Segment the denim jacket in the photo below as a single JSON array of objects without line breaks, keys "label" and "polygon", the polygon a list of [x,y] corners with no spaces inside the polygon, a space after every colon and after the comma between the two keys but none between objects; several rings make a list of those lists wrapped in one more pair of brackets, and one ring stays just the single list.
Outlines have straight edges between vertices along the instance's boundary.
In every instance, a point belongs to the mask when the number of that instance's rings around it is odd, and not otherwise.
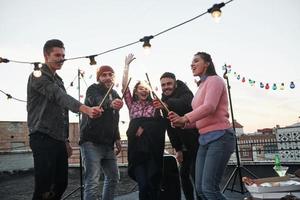
[{"label": "denim jacket", "polygon": [[27,87],[27,122],[29,129],[29,134],[39,134],[41,133],[46,134],[53,138],[57,140],[64,141],[68,138],[69,133],[69,127],[68,110],[71,110],[73,112],[79,112],[79,108],[82,104],[78,101],[72,97],[67,94],[65,89],[61,78],[57,74],[53,74],[47,65],[43,65],[41,68],[42,75],[39,77],[35,77],[32,73],[29,77]]}]

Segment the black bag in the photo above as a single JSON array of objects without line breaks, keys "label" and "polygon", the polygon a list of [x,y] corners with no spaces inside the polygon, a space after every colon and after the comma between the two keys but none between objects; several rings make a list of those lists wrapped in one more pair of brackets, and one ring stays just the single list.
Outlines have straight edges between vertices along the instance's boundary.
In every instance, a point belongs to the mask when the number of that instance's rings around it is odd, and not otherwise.
[{"label": "black bag", "polygon": [[163,160],[163,165],[162,178],[160,192],[159,199],[162,200],[169,200],[167,199],[174,200],[181,200],[181,192],[180,183],[179,172],[176,160],[174,156],[170,155],[164,155]]}]

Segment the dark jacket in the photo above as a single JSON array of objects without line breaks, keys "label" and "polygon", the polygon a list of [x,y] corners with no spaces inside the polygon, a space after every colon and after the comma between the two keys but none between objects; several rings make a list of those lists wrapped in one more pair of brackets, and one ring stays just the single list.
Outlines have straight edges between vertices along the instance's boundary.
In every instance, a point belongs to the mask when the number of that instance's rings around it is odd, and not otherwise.
[{"label": "dark jacket", "polygon": [[82,104],[78,101],[72,97],[68,95],[65,90],[62,79],[55,73],[54,75],[46,64],[41,67],[42,76],[36,78],[32,73],[29,77],[27,87],[27,112],[28,110],[27,121],[28,125],[30,134],[36,134],[41,133],[46,134],[53,138],[57,140],[64,141],[68,138],[69,131],[69,127],[68,110],[71,110],[73,112],[79,112],[79,108]]},{"label": "dark jacket", "polygon": [[[130,121],[128,129],[126,133],[128,138],[128,172],[129,176],[135,180],[134,170],[135,166],[143,163],[146,161],[151,160],[155,162],[155,167],[151,169],[148,173],[149,177],[154,176],[158,173],[161,173],[163,153],[164,149],[165,134],[166,126],[166,120],[160,117],[151,118],[147,117],[140,118],[135,118]],[[144,131],[141,136],[136,136],[136,132],[139,127],[142,127]]]},{"label": "dark jacket", "polygon": [[[177,85],[177,86],[173,93],[169,96],[164,96],[166,95],[162,94],[162,101],[164,102],[168,105],[169,109],[170,110],[175,112],[181,116],[191,111],[192,111],[191,102],[193,98],[193,94],[190,90],[186,85],[186,84],[179,80],[176,81]],[[168,136],[173,147],[177,150],[175,151],[180,151],[184,149],[189,150],[194,152],[197,151],[198,147],[198,131],[195,129],[190,129],[172,128],[170,124],[170,122],[167,129]],[[164,116],[168,115],[164,111]]]},{"label": "dark jacket", "polygon": [[[119,117],[119,111],[115,110],[110,107],[112,100],[117,99],[115,98],[120,98],[116,91],[113,89],[102,105],[104,111],[100,117],[95,119],[90,119],[87,115],[83,114],[82,116],[82,120],[80,124],[80,144],[85,143],[83,142],[89,141],[98,144],[104,144],[109,145],[113,147],[115,141],[120,139],[119,126],[118,127]],[[88,88],[86,93],[85,104],[88,106],[98,106],[104,97],[108,89],[104,85],[100,84],[93,84]]]}]

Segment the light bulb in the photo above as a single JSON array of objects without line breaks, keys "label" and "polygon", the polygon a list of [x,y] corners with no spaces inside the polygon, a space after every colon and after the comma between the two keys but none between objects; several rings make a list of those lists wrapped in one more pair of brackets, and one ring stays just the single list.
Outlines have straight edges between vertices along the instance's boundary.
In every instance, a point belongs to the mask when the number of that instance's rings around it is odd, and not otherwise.
[{"label": "light bulb", "polygon": [[149,56],[151,52],[151,48],[149,47],[144,47],[143,50],[144,55],[148,56],[148,54]]},{"label": "light bulb", "polygon": [[155,37],[151,35],[149,36],[145,36],[138,41],[143,42],[143,47],[144,49],[148,49],[151,48],[150,40],[154,38]]},{"label": "light bulb", "polygon": [[41,70],[34,70],[33,75],[37,78],[39,78],[42,74]]},{"label": "light bulb", "polygon": [[218,4],[214,4],[212,7],[207,10],[209,14],[210,12],[215,22],[219,22],[221,14],[222,14],[221,8],[226,5],[225,4],[223,1],[222,3]]},{"label": "light bulb", "polygon": [[295,85],[293,81],[290,83],[290,88],[293,89],[295,88]]},{"label": "light bulb", "polygon": [[217,10],[211,13],[211,14],[213,18],[213,20],[217,23],[219,23],[221,18],[221,14],[222,14],[221,10]]},{"label": "light bulb", "polygon": [[95,55],[87,57],[90,59],[90,65],[96,65],[97,63],[95,59]]}]

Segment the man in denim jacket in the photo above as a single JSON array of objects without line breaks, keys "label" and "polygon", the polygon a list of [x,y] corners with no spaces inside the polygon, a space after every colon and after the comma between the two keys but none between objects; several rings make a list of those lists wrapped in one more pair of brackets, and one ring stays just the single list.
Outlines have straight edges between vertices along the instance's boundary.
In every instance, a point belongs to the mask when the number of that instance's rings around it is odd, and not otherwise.
[{"label": "man in denim jacket", "polygon": [[64,60],[65,52],[64,44],[59,40],[54,39],[46,42],[43,49],[44,53],[45,62],[38,73],[34,73],[30,74],[27,86],[27,107],[28,115],[27,120],[30,137],[30,146],[33,152],[35,175],[35,188],[32,200],[51,199],[60,199],[66,189],[68,181],[68,159],[72,154],[72,148],[68,142],[69,128],[68,109],[75,113],[80,112],[87,114],[92,118],[98,118],[102,113],[102,109],[98,107],[88,107],[67,94],[64,87],[62,79],[57,75],[56,70],[61,69]]}]

